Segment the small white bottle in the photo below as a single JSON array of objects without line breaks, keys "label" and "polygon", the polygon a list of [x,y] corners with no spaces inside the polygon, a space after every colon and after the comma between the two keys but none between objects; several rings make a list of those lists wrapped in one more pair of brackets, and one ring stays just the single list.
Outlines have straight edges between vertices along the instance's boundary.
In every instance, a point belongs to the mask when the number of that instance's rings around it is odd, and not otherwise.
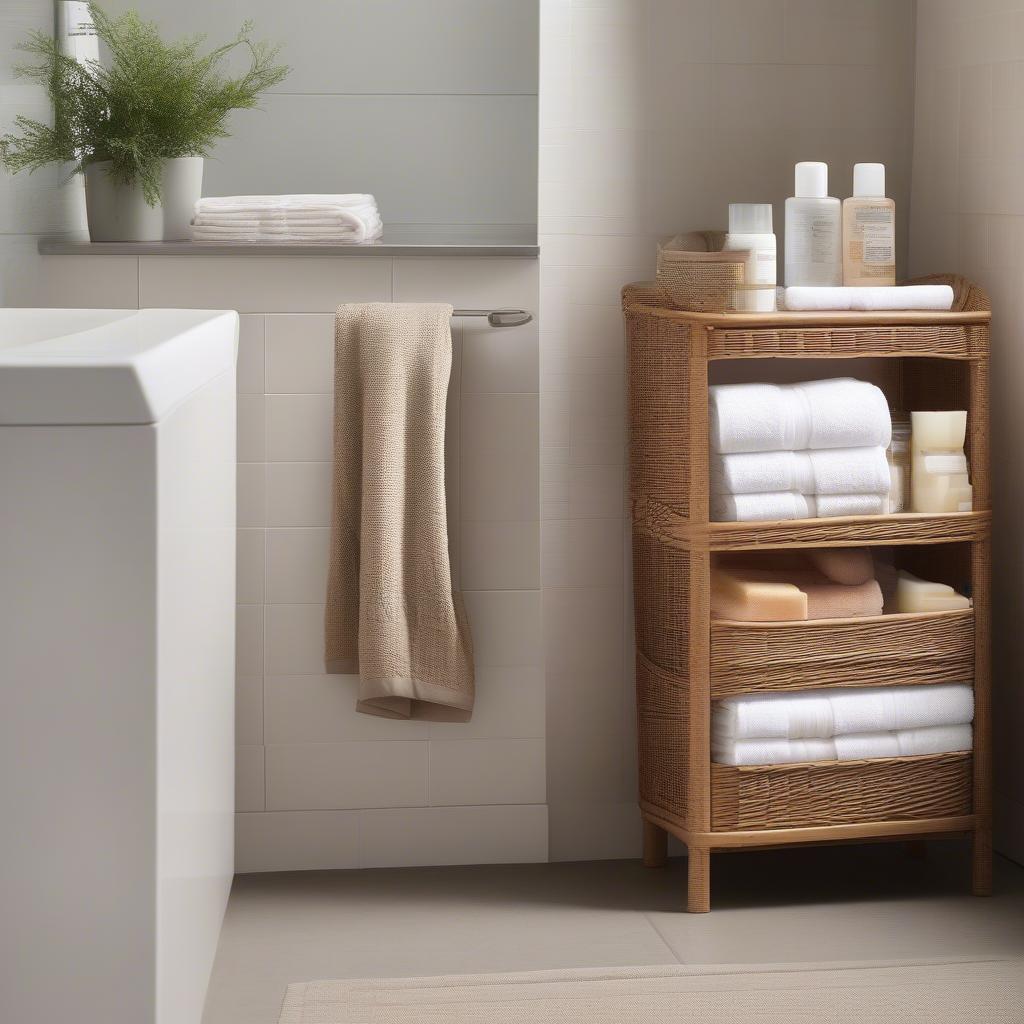
[{"label": "small white bottle", "polygon": [[843,282],[841,232],[841,204],[838,198],[829,197],[827,184],[828,168],[825,162],[798,162],[795,167],[795,195],[786,200],[785,247],[785,286],[841,286]]},{"label": "small white bottle", "polygon": [[729,207],[729,225],[723,246],[723,250],[750,250],[750,257],[747,261],[744,288],[735,290],[732,305],[736,311],[770,312],[775,309],[777,266],[776,238],[773,232],[772,204],[732,203]]}]

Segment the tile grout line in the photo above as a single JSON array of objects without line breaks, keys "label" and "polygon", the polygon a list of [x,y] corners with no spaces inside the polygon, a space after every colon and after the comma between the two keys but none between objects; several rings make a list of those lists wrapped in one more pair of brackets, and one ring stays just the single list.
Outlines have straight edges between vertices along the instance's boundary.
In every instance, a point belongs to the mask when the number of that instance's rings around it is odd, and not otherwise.
[{"label": "tile grout line", "polygon": [[681,965],[687,963],[678,954],[674,948],[669,942],[665,936],[652,919],[649,911],[640,911],[643,917],[649,926],[669,952],[676,963]]}]

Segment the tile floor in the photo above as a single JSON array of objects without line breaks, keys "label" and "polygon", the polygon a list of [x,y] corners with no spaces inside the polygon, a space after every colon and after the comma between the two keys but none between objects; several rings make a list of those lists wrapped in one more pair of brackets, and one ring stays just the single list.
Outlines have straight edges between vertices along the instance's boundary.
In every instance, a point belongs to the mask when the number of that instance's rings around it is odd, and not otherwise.
[{"label": "tile floor", "polygon": [[681,912],[686,865],[674,859],[665,870],[646,870],[634,861],[241,875],[234,883],[203,1024],[276,1024],[285,985],[293,981],[343,977],[422,975],[684,962],[808,962],[1024,954],[1024,868],[997,858],[995,897],[981,900],[968,895],[966,851],[957,842],[931,843],[925,860],[916,860],[899,844],[719,855],[714,862],[714,910],[698,917]]}]

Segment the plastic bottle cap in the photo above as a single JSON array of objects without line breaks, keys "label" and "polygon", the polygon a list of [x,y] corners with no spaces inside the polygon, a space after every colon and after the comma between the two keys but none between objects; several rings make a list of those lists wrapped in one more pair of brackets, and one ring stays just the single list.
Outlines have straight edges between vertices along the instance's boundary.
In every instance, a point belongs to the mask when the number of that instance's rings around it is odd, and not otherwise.
[{"label": "plastic bottle cap", "polygon": [[855,163],[853,173],[853,196],[858,197],[885,197],[885,168],[883,163]]},{"label": "plastic bottle cap", "polygon": [[823,162],[804,161],[795,164],[795,187],[794,196],[799,197],[810,197],[823,198],[828,196],[828,171],[827,164]]},{"label": "plastic bottle cap", "polygon": [[729,208],[729,233],[758,234],[769,234],[773,232],[772,209],[771,204],[763,203],[730,203]]}]

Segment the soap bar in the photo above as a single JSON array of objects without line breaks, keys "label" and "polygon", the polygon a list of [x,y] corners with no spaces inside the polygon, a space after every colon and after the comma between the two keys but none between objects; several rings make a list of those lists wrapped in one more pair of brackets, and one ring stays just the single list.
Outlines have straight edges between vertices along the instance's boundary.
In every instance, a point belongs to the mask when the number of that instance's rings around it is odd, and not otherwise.
[{"label": "soap bar", "polygon": [[818,582],[800,582],[799,587],[806,595],[808,603],[808,619],[850,618],[881,615],[883,611],[883,598],[880,586],[874,578],[856,585],[845,585],[826,580]]},{"label": "soap bar", "polygon": [[913,512],[963,512],[972,510],[972,493],[969,479],[967,462],[963,451],[966,432],[966,410],[953,411],[912,411],[911,416],[912,425],[911,442],[911,504]]},{"label": "soap bar", "polygon": [[789,583],[745,578],[739,574],[716,568],[712,570],[711,587],[711,610],[714,617],[750,621],[783,621],[806,620],[808,616],[808,597],[796,586]]},{"label": "soap bar", "polygon": [[897,578],[896,589],[896,611],[901,613],[918,612],[927,612],[965,609],[971,606],[970,599],[958,593],[951,587],[944,584],[922,580],[905,571],[900,571]]}]

